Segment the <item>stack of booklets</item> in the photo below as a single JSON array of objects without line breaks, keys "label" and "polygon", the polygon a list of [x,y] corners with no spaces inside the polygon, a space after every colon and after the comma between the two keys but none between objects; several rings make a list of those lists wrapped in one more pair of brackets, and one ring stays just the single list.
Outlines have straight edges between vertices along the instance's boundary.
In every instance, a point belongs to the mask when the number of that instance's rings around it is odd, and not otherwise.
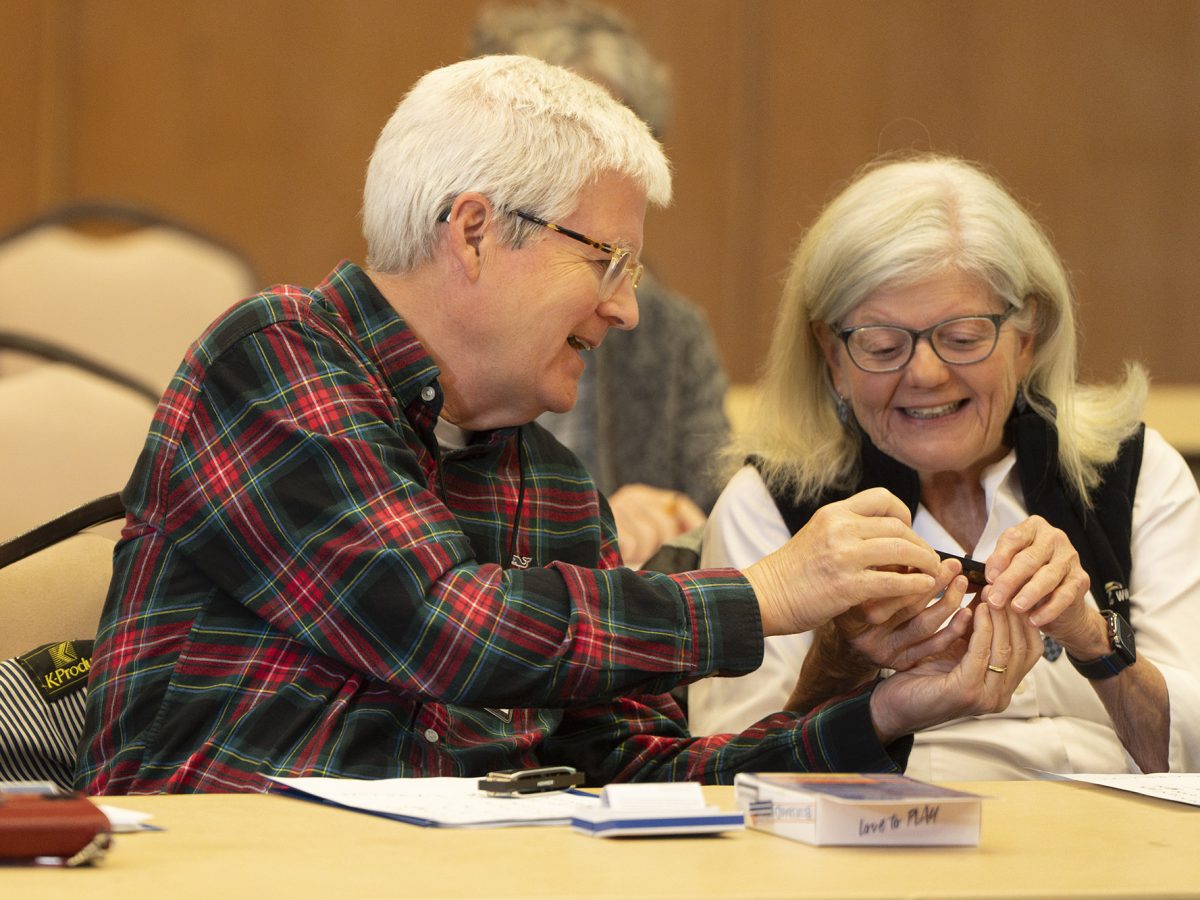
[{"label": "stack of booklets", "polygon": [[730,813],[706,804],[700,785],[696,781],[670,783],[641,783],[608,785],[602,791],[599,805],[580,810],[572,815],[571,824],[575,831],[597,837],[630,837],[662,835],[710,834],[745,828],[743,812]]},{"label": "stack of booklets", "polygon": [[904,845],[973,846],[979,844],[981,821],[981,797],[899,775],[764,773],[736,775],[735,784],[738,807],[746,812],[749,826],[782,837],[816,845]]}]

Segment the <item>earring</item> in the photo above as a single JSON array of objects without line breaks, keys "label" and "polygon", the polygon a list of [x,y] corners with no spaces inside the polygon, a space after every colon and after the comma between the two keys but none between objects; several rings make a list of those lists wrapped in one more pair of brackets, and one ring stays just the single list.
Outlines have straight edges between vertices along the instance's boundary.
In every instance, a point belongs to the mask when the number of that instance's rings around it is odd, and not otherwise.
[{"label": "earring", "polygon": [[846,424],[849,420],[850,416],[850,408],[846,399],[838,394],[836,408],[837,417],[842,424]]},{"label": "earring", "polygon": [[1016,411],[1019,415],[1027,412],[1029,407],[1026,392],[1025,384],[1022,382],[1018,387],[1018,389],[1015,400],[1015,407]]}]

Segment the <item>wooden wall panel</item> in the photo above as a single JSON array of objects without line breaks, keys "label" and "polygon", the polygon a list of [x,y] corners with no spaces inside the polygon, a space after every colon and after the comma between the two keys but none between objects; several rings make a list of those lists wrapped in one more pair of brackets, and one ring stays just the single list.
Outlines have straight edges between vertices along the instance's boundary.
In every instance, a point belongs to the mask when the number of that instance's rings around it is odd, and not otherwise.
[{"label": "wooden wall panel", "polygon": [[53,72],[47,71],[47,63],[54,55],[45,45],[49,39],[42,4],[35,0],[14,0],[0,5],[0,34],[7,36],[5,50],[0,55],[0,111],[4,124],[4,135],[0,142],[0,231],[6,230],[8,224],[33,215],[40,206],[38,175],[42,168],[39,164],[41,154],[50,152],[49,139],[43,125],[58,119],[51,116],[48,107],[56,80]]},{"label": "wooden wall panel", "polygon": [[[738,332],[721,336],[737,377],[746,377],[748,360],[760,359],[764,339],[757,332],[769,320],[788,253],[819,207],[854,170],[880,152],[922,148],[954,152],[984,161],[1037,210],[1075,275],[1086,330],[1085,371],[1110,378],[1125,357],[1142,358],[1161,381],[1192,382],[1200,379],[1197,332],[1200,318],[1186,299],[1200,274],[1200,179],[1200,6],[1193,2],[1153,4],[1142,10],[1117,1],[964,3],[947,0],[899,0],[887,4],[769,1],[755,6],[759,16],[740,24],[763,61],[741,87],[743,98],[756,109],[756,142],[742,163],[758,171],[759,194],[738,198],[754,214],[757,228],[724,236],[754,261],[752,278],[741,285],[742,296],[707,297],[724,307],[741,305]],[[700,273],[671,271],[673,284],[696,276],[690,291],[700,297],[721,281]],[[687,222],[676,237],[689,238]]]},{"label": "wooden wall panel", "polygon": [[620,5],[648,36],[654,35],[653,50],[672,65],[676,85],[675,116],[662,138],[675,171],[675,198],[671,208],[648,214],[645,257],[666,282],[705,307],[729,369],[742,379],[750,377],[746,351],[756,352],[760,343],[746,315],[776,292],[755,292],[757,258],[754,252],[759,215],[752,201],[759,196],[761,172],[755,162],[761,137],[757,124],[763,97],[746,87],[757,82],[762,59],[753,39],[756,24],[762,20],[764,7],[716,0],[683,3],[671,1],[650,4],[634,2]]},{"label": "wooden wall panel", "polygon": [[[836,185],[879,151],[933,148],[979,158],[1036,207],[1074,273],[1085,313],[1087,372],[1110,377],[1125,357],[1142,358],[1161,381],[1200,383],[1195,287],[1200,275],[1200,0],[1080,0],[981,2],[944,0],[614,0],[643,30],[648,42],[676,71],[676,118],[664,140],[676,167],[676,204],[648,217],[647,256],[668,282],[707,308],[731,372],[739,381],[753,377],[765,347],[789,250]],[[479,0],[12,0],[0,6],[0,28],[22,36],[0,62],[0,102],[13,128],[0,172],[0,231],[65,198],[112,196],[179,216],[247,250],[265,280],[314,281],[342,256],[362,257],[357,215],[363,168],[378,130],[407,87],[424,71],[460,57]]]},{"label": "wooden wall panel", "polygon": [[[422,72],[460,57],[471,10],[460,10],[457,19],[439,14],[433,4],[275,0],[246,3],[235,0],[165,4],[150,0],[124,0],[120,17],[101,0],[84,5],[82,59],[91,77],[80,88],[76,191],[82,194],[127,197],[186,218],[251,251],[263,278],[310,283],[324,275],[341,256],[363,257],[358,221],[362,176],[377,133],[405,90]],[[131,18],[141,24],[135,31],[127,28]]]}]

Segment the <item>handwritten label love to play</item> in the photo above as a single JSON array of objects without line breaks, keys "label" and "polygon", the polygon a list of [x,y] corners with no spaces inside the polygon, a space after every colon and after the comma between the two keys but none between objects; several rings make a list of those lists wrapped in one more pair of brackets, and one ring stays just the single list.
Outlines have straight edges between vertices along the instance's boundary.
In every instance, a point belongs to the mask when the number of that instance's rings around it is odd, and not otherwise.
[{"label": "handwritten label love to play", "polygon": [[980,834],[982,797],[900,776],[856,774],[817,775],[793,773],[737,775],[735,782],[739,806],[746,812],[752,827],[791,839],[819,845],[977,845]]}]

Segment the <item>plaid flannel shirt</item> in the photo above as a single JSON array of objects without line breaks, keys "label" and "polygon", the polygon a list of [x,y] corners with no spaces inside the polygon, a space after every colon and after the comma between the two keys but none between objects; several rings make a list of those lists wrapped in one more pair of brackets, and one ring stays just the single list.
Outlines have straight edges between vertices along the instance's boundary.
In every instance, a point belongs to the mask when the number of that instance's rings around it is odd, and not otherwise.
[{"label": "plaid flannel shirt", "polygon": [[263,775],[382,777],[480,774],[497,768],[573,764],[594,784],[631,779],[695,779],[726,783],[739,770],[894,770],[895,763],[874,736],[864,691],[803,717],[780,712],[739,736],[692,738],[668,690],[685,679],[748,672],[760,665],[763,645],[755,598],[735,569],[680,575],[636,574],[620,565],[611,516],[578,460],[537,425],[478,434],[467,448],[443,453],[432,433],[442,401],[437,368],[421,344],[361,270],[345,262],[316,290],[280,286],[234,306],[192,347],[165,394],[124,497],[130,515],[115,555],[114,575],[94,654],[77,785],[93,793],[269,789]]}]

